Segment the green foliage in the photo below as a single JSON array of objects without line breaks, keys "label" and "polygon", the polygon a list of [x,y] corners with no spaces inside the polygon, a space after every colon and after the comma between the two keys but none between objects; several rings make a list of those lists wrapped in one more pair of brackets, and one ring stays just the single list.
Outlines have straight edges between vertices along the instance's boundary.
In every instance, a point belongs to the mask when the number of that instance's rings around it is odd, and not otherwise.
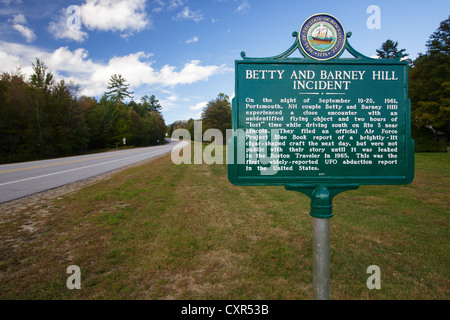
[{"label": "green foliage", "polygon": [[38,60],[33,64],[34,74],[30,77],[30,81],[26,82],[19,70],[15,73],[3,73],[0,78],[1,87],[0,112],[0,134],[2,138],[0,144],[0,162],[13,162],[80,153],[86,151],[88,140],[88,130],[78,103],[71,93],[71,88],[63,81],[56,84],[53,80],[53,76],[42,61]]},{"label": "green foliage", "polygon": [[231,129],[231,107],[228,96],[222,93],[220,93],[215,100],[211,100],[203,110],[202,115],[202,130],[205,131],[209,129],[217,129],[221,131],[224,139],[226,138],[226,129]]},{"label": "green foliage", "polygon": [[132,101],[127,105],[122,100],[130,95],[124,78],[120,75],[113,75],[108,89],[113,89],[103,95],[99,102],[94,98],[84,97],[75,97],[76,87],[61,81],[56,83],[43,61],[37,59],[33,67],[34,72],[28,82],[18,69],[15,73],[3,73],[0,78],[0,163],[16,162],[78,154],[91,150],[122,146],[125,137],[128,145],[145,146],[164,143],[166,128],[163,117],[160,113],[161,107],[155,96],[146,96],[138,103]]},{"label": "green foliage", "polygon": [[439,54],[449,55],[450,51],[450,15],[447,19],[441,22],[439,27],[430,37],[426,45],[428,49],[428,53],[433,55],[441,53]]},{"label": "green foliage", "polygon": [[187,121],[177,121],[171,124],[167,127],[167,133],[169,137],[171,137],[174,131],[178,129],[185,129],[190,132],[190,137],[193,142],[194,138],[194,119],[191,118]]},{"label": "green foliage", "polygon": [[132,98],[132,96],[133,92],[129,92],[128,89],[129,84],[127,84],[125,79],[121,75],[113,74],[110,79],[107,88],[107,89],[111,90],[105,93],[108,98],[115,102],[122,102],[124,98],[128,98],[126,97]]},{"label": "green foliage", "polygon": [[52,85],[53,80],[53,76],[51,73],[47,72],[47,67],[44,63],[44,62],[39,59],[36,59],[36,64],[32,64],[34,73],[30,78],[30,85],[35,88],[42,89],[48,91],[50,86]]},{"label": "green foliage", "polygon": [[30,154],[35,151],[35,144],[31,142],[34,140],[33,127],[31,122],[33,113],[29,102],[28,87],[24,80],[24,77],[19,70],[14,74],[5,73],[1,75],[0,80],[0,161],[5,162],[19,161],[17,159],[30,159]]},{"label": "green foliage", "polygon": [[395,42],[391,40],[388,40],[382,44],[381,48],[376,50],[378,57],[384,59],[388,59],[403,58],[409,56],[407,55],[409,54],[405,53],[406,49],[397,50],[398,45],[398,42]]},{"label": "green foliage", "polygon": [[[430,37],[427,43],[428,50],[426,54],[422,54],[415,60],[410,68],[409,75],[409,96],[411,100],[412,123],[413,129],[413,137],[416,141],[416,150],[427,150],[434,151],[445,150],[445,144],[450,133],[450,25],[450,18],[440,23],[439,28]],[[437,136],[438,131],[441,136]]]},{"label": "green foliage", "polygon": [[189,132],[192,140],[194,141],[195,137],[195,135],[194,128],[195,130],[194,124],[194,120],[191,118],[187,121],[186,128]]},{"label": "green foliage", "polygon": [[152,113],[150,112],[155,111],[159,113],[161,112],[162,107],[159,103],[159,101],[160,100],[156,99],[155,95],[151,95],[149,98],[147,95],[145,95],[141,98],[141,102],[142,108],[148,113]]}]

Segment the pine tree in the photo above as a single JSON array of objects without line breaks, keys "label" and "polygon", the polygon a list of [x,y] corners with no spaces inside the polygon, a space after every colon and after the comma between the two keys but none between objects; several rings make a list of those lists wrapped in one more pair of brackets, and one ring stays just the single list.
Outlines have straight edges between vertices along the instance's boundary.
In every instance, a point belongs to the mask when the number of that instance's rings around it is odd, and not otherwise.
[{"label": "pine tree", "polygon": [[110,99],[115,102],[119,102],[117,101],[123,102],[124,98],[128,97],[132,99],[132,94],[135,92],[129,92],[128,90],[129,84],[126,83],[126,79],[121,75],[113,74],[110,79],[107,88],[107,89],[111,91],[106,92],[106,96]]},{"label": "pine tree", "polygon": [[141,103],[144,108],[150,113],[150,112],[155,111],[159,113],[161,113],[162,106],[159,104],[159,100],[157,99],[156,99],[155,95],[152,95],[149,97],[146,95],[141,98]]},{"label": "pine tree", "polygon": [[406,49],[404,49],[398,50],[398,42],[395,42],[391,40],[388,40],[382,44],[381,48],[376,50],[378,57],[382,59],[395,59],[400,57],[401,59],[406,58],[409,54],[405,53]]},{"label": "pine tree", "polygon": [[48,143],[50,136],[48,118],[48,102],[51,89],[53,82],[53,74],[47,71],[48,68],[42,60],[36,58],[36,64],[32,64],[34,73],[30,77],[30,102],[33,107],[34,125],[34,135],[37,140],[33,143],[40,158],[42,155],[47,156],[51,155],[51,147]]},{"label": "pine tree", "polygon": [[32,64],[33,68],[34,74],[31,75],[30,80],[30,84],[34,87],[38,89],[45,89],[47,92],[53,83],[53,74],[49,72],[47,72],[48,67],[46,66],[44,62],[39,59],[36,59],[36,64]]},{"label": "pine tree", "polygon": [[441,22],[439,27],[430,37],[426,44],[428,50],[428,54],[432,55],[439,54],[450,55],[450,17],[445,20]]}]

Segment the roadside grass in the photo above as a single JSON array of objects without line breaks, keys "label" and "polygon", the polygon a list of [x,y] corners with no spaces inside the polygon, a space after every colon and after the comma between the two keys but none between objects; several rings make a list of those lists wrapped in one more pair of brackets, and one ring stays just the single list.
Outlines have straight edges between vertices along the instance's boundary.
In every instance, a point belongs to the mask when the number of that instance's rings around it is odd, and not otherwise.
[{"label": "roadside grass", "polygon": [[[141,166],[125,170],[110,178],[58,199],[49,200],[11,215],[0,216],[0,299],[308,299],[312,299],[312,219],[309,213],[309,199],[302,194],[286,190],[282,187],[240,187],[229,184],[226,164],[174,165],[168,154]],[[450,154],[416,154],[416,179],[408,186],[361,186],[358,190],[342,193],[335,198],[330,233],[331,259],[331,299],[449,299],[449,254],[448,207],[450,179]],[[68,290],[66,268],[71,265],[79,265],[81,272],[81,290]],[[378,265],[381,271],[381,290],[369,290],[365,284],[369,275],[365,272],[370,265]]]}]

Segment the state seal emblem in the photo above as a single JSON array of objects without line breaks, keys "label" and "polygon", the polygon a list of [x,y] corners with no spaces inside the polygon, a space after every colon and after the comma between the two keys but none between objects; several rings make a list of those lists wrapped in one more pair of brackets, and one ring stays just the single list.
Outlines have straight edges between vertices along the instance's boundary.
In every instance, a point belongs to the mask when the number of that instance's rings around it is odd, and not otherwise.
[{"label": "state seal emblem", "polygon": [[336,57],[340,55],[345,46],[345,32],[341,23],[334,16],[327,14],[316,14],[307,19],[303,24],[298,35],[300,45],[303,51],[310,57],[317,60],[328,60]]}]

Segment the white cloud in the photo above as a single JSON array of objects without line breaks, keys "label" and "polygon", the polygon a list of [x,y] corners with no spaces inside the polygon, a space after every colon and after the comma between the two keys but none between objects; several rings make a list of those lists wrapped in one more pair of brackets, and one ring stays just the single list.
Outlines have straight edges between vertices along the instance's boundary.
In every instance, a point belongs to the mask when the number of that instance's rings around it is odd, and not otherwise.
[{"label": "white cloud", "polygon": [[199,60],[192,60],[184,65],[183,69],[178,72],[174,66],[165,65],[158,73],[157,78],[159,79],[160,83],[166,86],[173,86],[181,84],[189,84],[200,81],[205,81],[212,75],[224,73],[229,71],[230,69],[226,68],[225,65],[217,66],[214,65],[210,66],[201,66]]},{"label": "white cloud", "polygon": [[24,25],[28,22],[23,14],[16,14],[11,17],[13,18],[8,19],[8,22],[13,24],[12,28],[19,32],[26,40],[26,41],[30,43],[36,40],[36,36],[34,32],[28,27]]},{"label": "white cloud", "polygon": [[[0,68],[1,72],[10,72],[16,70],[17,67],[21,67],[22,72],[27,75],[31,74],[32,70],[31,65],[31,59],[29,64],[24,65],[22,62],[29,59],[21,57],[7,51],[11,51],[5,49],[2,42],[0,42],[1,45],[0,50]],[[22,51],[22,55],[27,55],[27,51]],[[30,54],[33,55],[33,53]]]},{"label": "white cloud", "polygon": [[180,100],[178,96],[175,92],[168,90],[163,89],[161,92],[164,94],[170,95],[169,96],[159,99],[164,111],[166,111],[179,107],[179,105],[177,102]]},{"label": "white cloud", "polygon": [[8,19],[8,22],[10,22],[14,24],[26,24],[27,22],[25,16],[22,14],[16,14],[15,16],[14,14],[12,19]]},{"label": "white cloud", "polygon": [[36,36],[34,32],[29,28],[23,25],[19,24],[14,24],[12,27],[17,31],[21,33],[21,34],[26,40],[26,41],[30,43],[36,40]]},{"label": "white cloud", "polygon": [[189,107],[190,110],[202,110],[208,103],[208,101],[205,101],[198,103],[195,105]]},{"label": "white cloud", "polygon": [[[74,51],[70,51],[67,47],[61,47],[52,52],[45,51],[33,46],[0,41],[0,72],[8,72],[13,70],[17,67],[20,67],[22,71],[28,78],[32,73],[32,64],[35,63],[35,59],[38,58],[45,62],[49,69],[49,71],[53,73],[57,79],[64,79],[68,81],[73,81],[80,84],[89,77],[93,70],[100,66],[88,59],[88,52],[84,49],[80,48]],[[63,77],[62,73],[69,76]]]},{"label": "white cloud", "polygon": [[52,21],[49,23],[48,30],[56,39],[64,39],[73,40],[79,42],[83,42],[89,36],[86,32],[81,30],[81,25],[79,29],[75,27],[67,27],[67,19],[69,18],[67,14],[66,9],[62,9],[59,16],[57,21]]},{"label": "white cloud", "polygon": [[199,41],[199,38],[196,36],[194,36],[194,37],[187,40],[186,43],[187,44],[195,43]]},{"label": "white cloud", "polygon": [[167,1],[157,0],[153,0],[153,3],[155,7],[152,10],[152,12],[158,13],[164,10],[172,11],[178,8],[179,7],[183,6],[184,2],[183,0],[173,0]]},{"label": "white cloud", "polygon": [[248,12],[249,11],[251,7],[248,1],[246,0],[244,0],[241,5],[240,5],[236,8],[235,12],[243,14]]},{"label": "white cloud", "polygon": [[[145,0],[87,0],[80,6],[73,6],[78,8],[77,12],[67,12],[67,9],[62,9],[57,19],[49,23],[48,30],[56,39],[67,39],[82,42],[88,37],[88,33],[81,30],[83,25],[90,30],[94,30],[120,32],[122,37],[126,37],[131,36],[134,32],[138,32],[151,25],[151,21],[147,17],[145,9]],[[74,17],[75,15],[79,15],[79,26],[68,27],[68,20]]]},{"label": "white cloud", "polygon": [[44,62],[50,66],[57,74],[63,72],[71,75],[75,79],[81,79],[90,75],[92,71],[99,67],[99,64],[92,62],[92,60],[88,59],[88,53],[86,49],[81,48],[71,51],[66,47],[60,47],[51,53],[47,53]]},{"label": "white cloud", "polygon": [[179,98],[177,94],[176,93],[172,93],[171,95],[166,98],[168,100],[172,102],[177,101]]},{"label": "white cloud", "polygon": [[8,5],[12,3],[19,4],[23,3],[22,2],[21,0],[0,0],[0,2],[4,3],[4,4]]},{"label": "white cloud", "polygon": [[161,91],[161,92],[168,95],[165,99],[168,101],[172,102],[183,101],[189,101],[189,99],[187,98],[180,98],[177,93],[176,93],[171,90],[167,90],[165,89]]},{"label": "white cloud", "polygon": [[170,0],[169,3],[168,8],[169,10],[173,10],[183,5],[184,3],[184,1],[182,0]]},{"label": "white cloud", "polygon": [[149,26],[150,21],[147,17],[145,9],[145,0],[86,0],[86,3],[81,6],[81,12],[82,22],[87,28],[93,30],[129,32],[140,31]]},{"label": "white cloud", "polygon": [[198,23],[199,21],[203,20],[203,15],[198,11],[192,11],[189,7],[185,7],[182,11],[177,14],[173,19],[178,21],[185,20],[191,20]]},{"label": "white cloud", "polygon": [[[65,47],[61,47],[52,52],[45,51],[36,47],[0,41],[0,72],[10,72],[20,67],[26,76],[30,76],[32,72],[31,66],[36,57],[44,61],[54,75],[56,79],[63,79],[80,85],[80,95],[98,96],[105,92],[107,84],[112,74],[121,74],[127,81],[133,89],[143,86],[153,86],[165,88],[171,88],[178,85],[187,84],[208,80],[212,76],[232,71],[224,65],[201,65],[201,61],[195,60],[189,61],[180,69],[170,65],[165,65],[159,70],[154,68],[149,58],[153,55],[142,52],[133,53],[123,56],[114,57],[105,63],[93,62],[88,56],[88,51],[82,48],[72,51]],[[168,100],[176,101],[177,97],[173,95]]]}]

